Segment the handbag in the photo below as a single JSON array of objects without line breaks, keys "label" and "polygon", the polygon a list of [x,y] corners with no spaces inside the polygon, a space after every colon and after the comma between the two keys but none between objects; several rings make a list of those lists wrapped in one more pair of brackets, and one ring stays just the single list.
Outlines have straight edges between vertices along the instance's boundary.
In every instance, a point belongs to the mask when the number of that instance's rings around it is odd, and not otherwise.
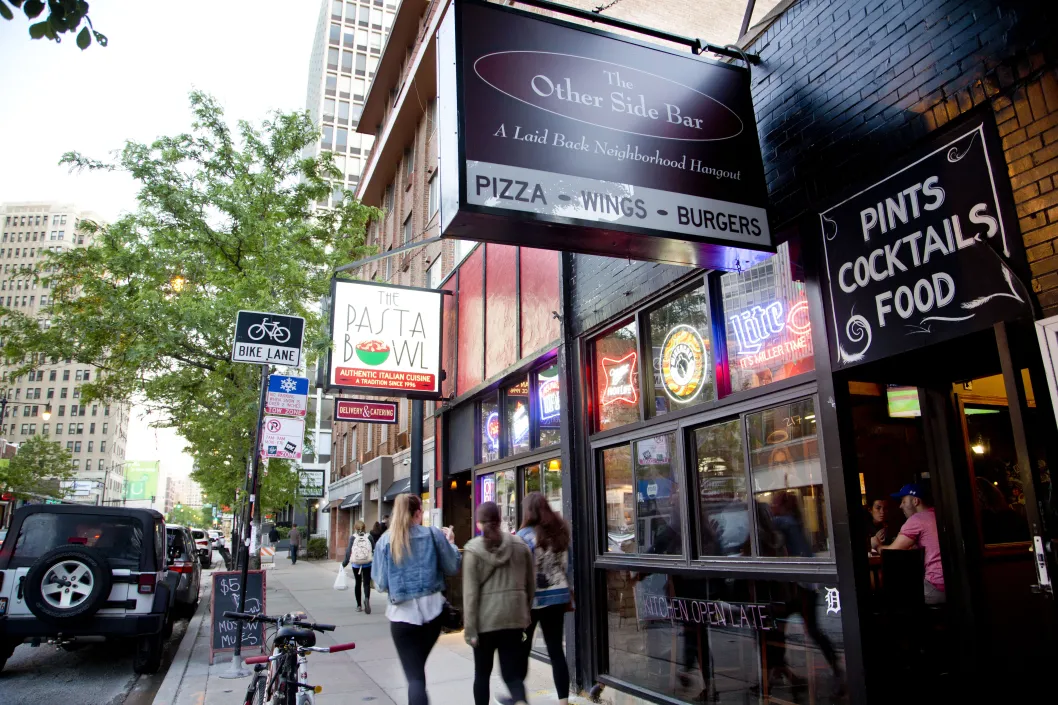
[{"label": "handbag", "polygon": [[348,584],[344,566],[339,565],[337,575],[333,587],[334,590],[343,591],[348,589]]},{"label": "handbag", "polygon": [[[440,615],[442,632],[449,633],[461,631],[464,627],[464,623],[462,611],[450,603],[445,595],[445,591],[442,590],[444,601]],[[440,548],[438,548],[435,534],[432,531],[434,544],[437,557],[437,567],[439,572],[443,577],[444,573],[441,563],[441,559]]]}]

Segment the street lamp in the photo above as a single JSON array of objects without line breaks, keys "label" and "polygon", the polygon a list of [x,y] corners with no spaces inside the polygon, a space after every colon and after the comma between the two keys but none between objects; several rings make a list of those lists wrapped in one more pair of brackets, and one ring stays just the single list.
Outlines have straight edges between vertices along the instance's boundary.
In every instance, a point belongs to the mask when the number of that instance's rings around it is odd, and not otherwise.
[{"label": "street lamp", "polygon": [[43,410],[42,414],[43,421],[48,421],[52,415],[52,411],[50,403],[45,406],[44,412]]}]

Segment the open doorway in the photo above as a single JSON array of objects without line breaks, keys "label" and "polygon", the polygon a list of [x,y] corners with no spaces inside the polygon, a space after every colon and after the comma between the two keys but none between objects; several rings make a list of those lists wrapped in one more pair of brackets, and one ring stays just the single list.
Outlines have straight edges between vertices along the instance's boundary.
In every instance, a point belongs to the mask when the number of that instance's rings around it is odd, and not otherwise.
[{"label": "open doorway", "polygon": [[[1042,483],[1049,483],[1042,440],[1035,430],[1035,390],[1028,370],[1000,362],[1004,352],[991,331],[857,369],[855,379],[847,379],[856,468],[846,468],[848,481],[858,482],[860,502],[850,509],[854,540],[866,560],[858,560],[858,584],[866,587],[862,625],[869,684],[878,701],[948,698],[968,688],[1011,691],[1010,675],[1024,673],[1045,654],[1054,655],[1052,598],[1039,593],[1032,544],[1033,508],[1030,501]],[[1019,451],[1019,439],[1028,439],[1029,452]]]}]

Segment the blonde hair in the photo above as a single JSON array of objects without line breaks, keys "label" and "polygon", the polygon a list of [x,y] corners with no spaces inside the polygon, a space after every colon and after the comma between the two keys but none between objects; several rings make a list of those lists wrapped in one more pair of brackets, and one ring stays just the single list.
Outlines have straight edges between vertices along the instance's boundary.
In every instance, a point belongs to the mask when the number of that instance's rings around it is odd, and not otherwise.
[{"label": "blonde hair", "polygon": [[361,520],[357,520],[354,524],[354,533],[361,533],[365,531],[366,527],[365,522]]},{"label": "blonde hair", "polygon": [[391,550],[394,563],[399,565],[410,547],[409,539],[410,529],[415,515],[422,507],[421,499],[417,496],[412,494],[401,494],[396,498],[393,514],[389,526]]}]

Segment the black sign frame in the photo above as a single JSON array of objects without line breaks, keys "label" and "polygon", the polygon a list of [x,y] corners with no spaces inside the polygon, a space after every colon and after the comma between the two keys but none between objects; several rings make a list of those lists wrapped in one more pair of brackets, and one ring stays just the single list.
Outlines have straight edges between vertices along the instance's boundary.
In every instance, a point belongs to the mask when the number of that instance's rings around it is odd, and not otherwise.
[{"label": "black sign frame", "polygon": [[[399,417],[399,405],[395,402],[391,402],[383,400],[359,399],[336,397],[333,401],[333,420],[348,423],[366,423],[390,425],[397,425]],[[339,413],[340,403],[347,403],[366,404],[389,407],[393,412],[393,420],[383,420],[349,416],[345,415]]]},{"label": "black sign frame", "polygon": [[[997,322],[1033,317],[1039,306],[1027,282],[1031,281],[1001,142],[992,111],[977,108],[929,138],[922,145],[871,179],[870,185],[850,189],[850,194],[818,213],[820,238],[819,263],[829,351],[835,370],[865,364],[992,327]],[[927,174],[932,208],[927,208],[925,190],[917,191],[923,198],[919,217],[910,205],[911,196],[896,185],[907,181],[909,190],[928,185],[915,177]],[[913,227],[890,216],[890,199],[899,192],[908,196],[909,221],[922,220]],[[928,244],[932,254],[940,253],[937,265],[925,261]],[[862,205],[883,204],[872,217]],[[954,200],[965,208],[952,213]],[[922,282],[928,279],[932,296]],[[855,211],[858,223],[849,216]],[[966,210],[969,201],[978,201]]]},{"label": "black sign frame", "polygon": [[[223,611],[239,611],[239,592],[220,588],[221,582],[234,580],[236,588],[241,590],[241,571],[215,571],[211,576],[210,619],[210,664],[213,664],[215,654],[234,651],[234,643],[230,646],[225,646],[224,634],[230,634],[233,643],[236,632],[236,621],[223,618]],[[255,614],[266,614],[266,572],[262,570],[248,570],[247,581],[250,586],[245,605],[245,612]],[[252,624],[243,623],[242,640],[242,653],[259,649],[266,654],[264,623],[256,622]],[[259,593],[254,592],[259,587]]]},{"label": "black sign frame", "polygon": [[[299,367],[302,359],[304,341],[305,319],[299,316],[244,310],[240,310],[237,315],[235,333],[232,349],[232,361],[253,364],[273,364],[282,366]],[[292,361],[277,359],[260,359],[238,354],[240,345],[291,351],[296,350],[296,359]],[[281,342],[275,340],[272,332],[286,329],[288,336]],[[279,324],[271,329],[263,324],[266,320],[270,325]],[[262,342],[270,338],[272,343]],[[250,334],[256,330],[260,335]],[[296,347],[289,343],[296,342]]]},{"label": "black sign frame", "polygon": [[[747,68],[713,61],[603,30],[478,0],[453,0],[438,29],[438,123],[441,135],[456,135],[456,139],[442,139],[439,145],[441,236],[598,255],[624,257],[726,270],[745,269],[775,253],[767,213],[767,193]],[[469,202],[467,140],[468,129],[466,125],[465,94],[464,37],[462,18],[465,8],[485,8],[500,15],[513,16],[623,43],[698,64],[702,67],[743,77],[747,110],[736,114],[743,126],[740,148],[746,152],[736,163],[747,175],[739,200],[690,194],[684,191],[664,190],[636,184],[630,193],[634,197],[637,189],[686,198],[688,202],[708,201],[735,209],[759,210],[762,216],[748,232],[754,235],[753,241],[741,241],[722,236],[718,225],[711,235],[692,235],[672,231],[673,222],[644,227],[604,219],[590,220],[551,213],[523,212]],[[673,208],[666,204],[664,208],[645,208],[646,218],[668,218]],[[590,181],[594,179],[555,171],[554,176],[570,180]],[[557,197],[568,204],[577,200],[566,193]],[[721,212],[709,213],[710,222],[719,222]],[[690,89],[725,107],[724,103],[695,89]],[[661,136],[630,132],[641,138],[653,139]],[[736,217],[733,226],[724,225],[724,230],[741,228]],[[523,167],[502,165],[512,170],[533,171]],[[572,58],[598,61],[602,59],[568,55]],[[557,52],[534,51],[539,54],[561,54]],[[520,187],[512,183],[512,193]]]}]

